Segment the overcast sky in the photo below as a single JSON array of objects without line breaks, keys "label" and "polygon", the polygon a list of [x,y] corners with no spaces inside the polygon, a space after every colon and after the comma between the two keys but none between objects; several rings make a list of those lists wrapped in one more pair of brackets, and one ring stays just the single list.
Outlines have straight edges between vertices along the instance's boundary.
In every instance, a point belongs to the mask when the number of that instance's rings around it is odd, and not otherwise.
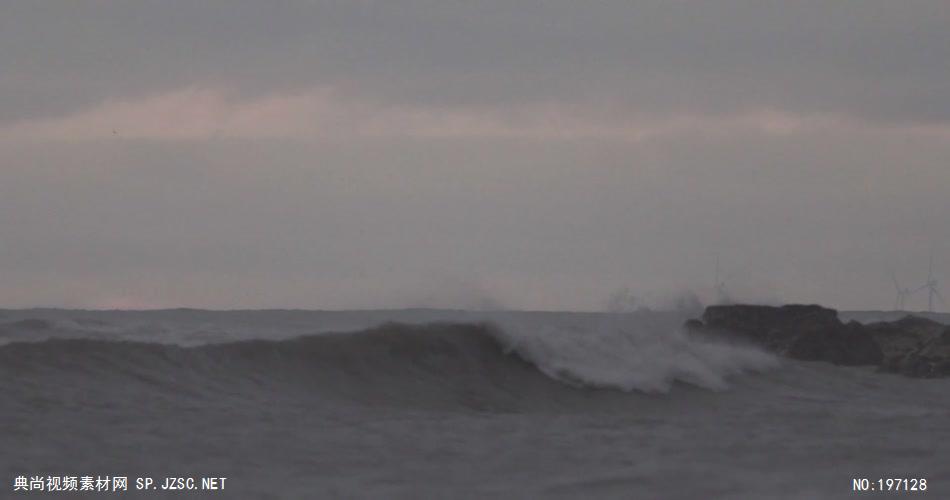
[{"label": "overcast sky", "polygon": [[[84,1],[3,2],[0,6],[0,306],[253,308],[474,307],[484,305],[538,309],[599,309],[617,287],[658,297],[690,289],[709,296],[718,254],[728,289],[740,299],[817,302],[842,308],[884,308],[893,304],[892,268],[907,287],[923,283],[932,251],[938,276],[950,284],[950,8],[946,0],[920,1],[508,1]],[[925,306],[921,293],[909,305]]]}]

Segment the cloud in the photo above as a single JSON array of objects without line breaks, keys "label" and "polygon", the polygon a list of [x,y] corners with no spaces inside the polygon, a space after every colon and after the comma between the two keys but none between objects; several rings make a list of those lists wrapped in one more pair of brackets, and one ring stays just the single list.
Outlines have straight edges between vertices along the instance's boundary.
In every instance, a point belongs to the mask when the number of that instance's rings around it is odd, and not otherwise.
[{"label": "cloud", "polygon": [[9,2],[0,7],[0,66],[0,122],[68,115],[107,102],[174,93],[185,87],[226,88],[246,98],[296,94],[318,88],[344,89],[361,100],[399,108],[462,108],[484,113],[551,102],[610,111],[618,115],[740,114],[765,108],[798,115],[828,113],[881,122],[944,123],[950,120],[950,104],[945,97],[945,82],[950,80],[950,11],[941,0],[911,1],[897,6],[887,0],[838,3],[710,1],[706,2],[605,0],[589,5],[567,0],[541,2],[331,1],[276,1],[265,6],[246,0],[201,2],[125,2],[104,0],[90,3],[62,2],[42,6],[33,2]]},{"label": "cloud", "polygon": [[[479,109],[399,107],[358,100],[324,87],[285,95],[271,95],[248,99],[237,98],[223,90],[187,88],[137,99],[114,100],[65,116],[23,121],[0,128],[0,140],[20,142],[77,142],[116,139],[140,139],[158,141],[195,141],[215,139],[276,139],[357,141],[383,137],[440,138],[499,138],[545,140],[607,139],[629,142],[686,134],[718,135],[745,134],[784,135],[834,129],[858,130],[879,125],[858,122],[846,116],[827,113],[797,114],[765,109],[722,115],[687,114],[638,116],[621,118],[553,103],[530,105],[492,112]],[[948,127],[939,125],[903,126],[912,133],[948,135]]]},{"label": "cloud", "polygon": [[208,1],[203,2],[94,0],[87,2],[6,2],[0,5],[0,137],[0,304],[255,307],[376,307],[442,298],[439,277],[464,277],[453,302],[473,302],[485,290],[515,308],[599,308],[606,292],[626,285],[641,292],[709,286],[712,254],[722,254],[724,266],[743,267],[732,287],[775,290],[775,296],[857,308],[892,303],[892,285],[880,271],[888,260],[910,281],[933,246],[946,249],[950,152],[950,64],[950,12],[944,1],[799,2],[574,0],[461,2],[440,0]]}]

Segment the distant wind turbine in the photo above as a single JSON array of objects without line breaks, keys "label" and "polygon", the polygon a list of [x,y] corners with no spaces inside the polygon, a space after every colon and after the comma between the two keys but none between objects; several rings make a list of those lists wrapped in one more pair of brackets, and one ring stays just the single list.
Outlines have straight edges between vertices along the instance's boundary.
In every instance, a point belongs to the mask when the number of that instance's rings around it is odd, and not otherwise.
[{"label": "distant wind turbine", "polygon": [[727,304],[731,302],[731,300],[726,290],[725,283],[720,276],[720,261],[718,255],[716,259],[714,288],[717,298],[717,303],[722,304]]},{"label": "distant wind turbine", "polygon": [[928,294],[928,312],[934,312],[934,304],[936,298],[946,307],[946,303],[939,291],[938,286],[938,281],[934,278],[933,271],[933,255],[931,254],[927,280],[925,284],[915,290],[913,292],[927,290]]},{"label": "distant wind turbine", "polygon": [[906,303],[906,299],[916,291],[901,287],[895,273],[891,270],[891,277],[896,290],[895,306],[893,307],[898,311],[903,311]]}]

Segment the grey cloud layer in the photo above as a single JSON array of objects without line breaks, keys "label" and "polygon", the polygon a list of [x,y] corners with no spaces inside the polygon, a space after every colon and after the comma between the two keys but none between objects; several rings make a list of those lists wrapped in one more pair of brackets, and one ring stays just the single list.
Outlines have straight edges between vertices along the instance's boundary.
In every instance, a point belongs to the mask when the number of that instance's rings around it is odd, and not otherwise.
[{"label": "grey cloud layer", "polygon": [[720,255],[732,290],[747,297],[816,302],[843,307],[879,307],[893,303],[889,266],[910,286],[922,280],[928,254],[935,250],[939,274],[950,272],[950,98],[950,6],[944,1],[531,1],[107,1],[3,1],[0,21],[0,306],[147,307],[360,307],[476,304],[487,297],[516,308],[598,308],[610,290],[627,285],[639,293],[693,288],[710,291],[715,255]]},{"label": "grey cloud layer", "polygon": [[192,85],[230,86],[249,95],[326,84],[385,103],[496,107],[553,100],[575,102],[615,113],[724,112],[763,107],[798,112],[836,112],[878,120],[929,122],[950,120],[950,101],[943,96],[950,77],[950,9],[943,1],[781,2],[636,2],[620,1],[578,2],[560,0],[544,2],[367,1],[275,2],[228,1],[190,2],[7,2],[0,9],[0,100],[0,121],[62,113],[108,98],[142,95]]}]

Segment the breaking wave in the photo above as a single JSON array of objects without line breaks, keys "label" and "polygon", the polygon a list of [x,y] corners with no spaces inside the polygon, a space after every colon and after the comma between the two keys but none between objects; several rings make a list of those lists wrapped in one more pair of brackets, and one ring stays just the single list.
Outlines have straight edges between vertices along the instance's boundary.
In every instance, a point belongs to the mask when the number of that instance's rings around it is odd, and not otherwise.
[{"label": "breaking wave", "polygon": [[319,398],[356,400],[363,403],[398,402],[423,405],[457,405],[493,408],[555,400],[567,393],[589,393],[578,388],[665,393],[678,382],[715,390],[726,389],[728,377],[745,372],[764,370],[777,365],[774,357],[753,349],[693,339],[681,332],[610,324],[594,331],[512,324],[503,329],[488,323],[435,323],[416,325],[391,323],[351,333],[319,334],[284,340],[251,340],[189,347],[119,340],[51,339],[38,342],[15,342],[0,347],[0,374],[13,391],[18,379],[25,398],[31,384],[58,384],[65,389],[81,384],[87,391],[91,379],[107,395],[118,386],[130,391],[144,384],[148,389],[201,397],[209,391],[249,395],[264,398],[306,394]]},{"label": "breaking wave", "polygon": [[639,322],[634,324],[622,322],[620,316],[596,329],[579,332],[548,326],[541,331],[512,328],[500,332],[506,347],[532,363],[541,371],[552,378],[578,386],[610,388],[624,391],[667,392],[676,381],[708,389],[720,390],[728,388],[728,377],[746,372],[758,372],[775,367],[778,363],[775,357],[753,347],[714,342],[689,336],[680,329],[670,329],[664,325],[652,325]]}]

